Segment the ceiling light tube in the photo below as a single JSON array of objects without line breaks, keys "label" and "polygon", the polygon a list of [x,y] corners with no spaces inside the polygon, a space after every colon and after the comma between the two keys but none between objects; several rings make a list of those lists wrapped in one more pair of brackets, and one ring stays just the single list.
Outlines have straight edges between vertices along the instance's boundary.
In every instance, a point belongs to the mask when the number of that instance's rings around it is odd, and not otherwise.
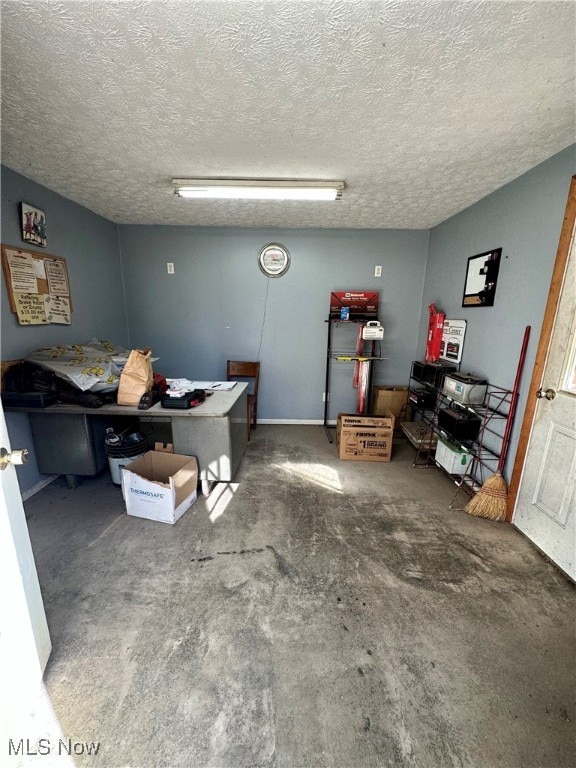
[{"label": "ceiling light tube", "polygon": [[198,199],[288,200],[331,201],[341,199],[344,182],[297,180],[276,180],[236,179],[172,179],[176,196]]}]

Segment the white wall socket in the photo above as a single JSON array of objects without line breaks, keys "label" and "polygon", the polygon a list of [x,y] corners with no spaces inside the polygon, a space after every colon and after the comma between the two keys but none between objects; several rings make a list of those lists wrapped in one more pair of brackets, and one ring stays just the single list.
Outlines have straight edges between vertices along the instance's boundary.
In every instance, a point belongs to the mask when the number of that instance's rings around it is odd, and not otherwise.
[{"label": "white wall socket", "polygon": [[167,270],[168,274],[174,274],[174,263],[170,262],[167,262]]},{"label": "white wall socket", "polygon": [[378,265],[379,266],[375,266],[374,275],[376,277],[381,277],[382,273],[382,267]]}]

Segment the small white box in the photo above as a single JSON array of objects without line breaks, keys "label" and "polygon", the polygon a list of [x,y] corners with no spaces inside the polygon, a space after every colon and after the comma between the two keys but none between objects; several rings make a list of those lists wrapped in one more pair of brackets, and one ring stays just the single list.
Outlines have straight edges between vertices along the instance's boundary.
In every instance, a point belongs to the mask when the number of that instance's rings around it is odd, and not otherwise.
[{"label": "small white box", "polygon": [[382,340],[384,335],[384,329],[381,325],[379,321],[368,321],[362,330],[362,336],[363,340]]},{"label": "small white box", "polygon": [[463,449],[439,436],[436,449],[435,458],[436,463],[445,469],[449,474],[458,475],[463,475],[465,474],[472,459],[472,455]]},{"label": "small white box", "polygon": [[122,488],[128,515],[174,524],[197,499],[198,467],[196,458],[192,457],[157,451],[149,451],[122,469]]}]

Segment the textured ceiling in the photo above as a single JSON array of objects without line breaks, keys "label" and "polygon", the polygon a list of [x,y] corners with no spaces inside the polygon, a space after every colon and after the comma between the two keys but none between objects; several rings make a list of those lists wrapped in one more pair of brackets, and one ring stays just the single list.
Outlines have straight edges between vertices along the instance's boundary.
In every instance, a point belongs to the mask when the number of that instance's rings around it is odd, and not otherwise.
[{"label": "textured ceiling", "polygon": [[[572,143],[575,138],[575,4],[571,2],[529,2],[309,0],[203,0],[144,0],[49,2],[2,0],[2,159],[5,165],[112,220],[124,223],[304,227],[427,228],[449,217]],[[183,200],[172,195],[171,178],[218,176],[342,179],[347,185],[340,203],[297,203]]]}]

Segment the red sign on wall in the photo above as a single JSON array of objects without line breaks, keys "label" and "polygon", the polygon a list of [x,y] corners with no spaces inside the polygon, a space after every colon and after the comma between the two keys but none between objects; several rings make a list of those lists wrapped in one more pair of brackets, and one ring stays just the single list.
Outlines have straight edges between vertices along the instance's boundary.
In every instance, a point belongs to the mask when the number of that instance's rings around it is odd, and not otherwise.
[{"label": "red sign on wall", "polygon": [[332,292],[330,298],[330,319],[346,319],[343,315],[342,310],[347,311],[349,320],[376,319],[378,316],[379,292],[353,291],[346,291],[344,292]]}]

